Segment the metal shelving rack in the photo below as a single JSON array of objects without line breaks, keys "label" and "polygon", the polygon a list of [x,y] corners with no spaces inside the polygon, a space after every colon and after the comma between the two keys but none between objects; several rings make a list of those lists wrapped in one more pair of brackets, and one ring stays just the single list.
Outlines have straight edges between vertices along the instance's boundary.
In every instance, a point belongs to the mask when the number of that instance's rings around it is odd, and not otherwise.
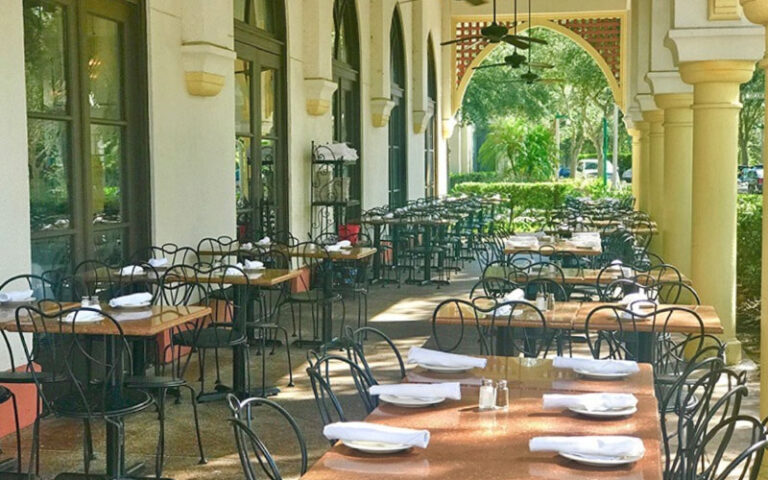
[{"label": "metal shelving rack", "polygon": [[310,194],[311,204],[311,219],[310,234],[313,239],[325,234],[338,235],[339,226],[346,223],[350,220],[347,215],[349,207],[359,206],[359,199],[351,199],[351,178],[347,171],[348,167],[356,165],[359,160],[351,160],[337,157],[329,145],[312,143],[311,168],[311,190]]}]

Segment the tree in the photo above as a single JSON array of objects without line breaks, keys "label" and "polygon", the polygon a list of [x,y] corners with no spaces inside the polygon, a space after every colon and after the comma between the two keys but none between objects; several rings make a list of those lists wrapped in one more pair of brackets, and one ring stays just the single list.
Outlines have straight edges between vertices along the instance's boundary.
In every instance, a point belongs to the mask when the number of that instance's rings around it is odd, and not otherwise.
[{"label": "tree", "polygon": [[479,158],[481,163],[486,169],[493,170],[507,177],[520,181],[543,181],[550,180],[554,174],[556,160],[554,139],[551,131],[545,126],[541,124],[531,124],[523,118],[506,117],[495,121],[490,125],[489,132],[479,151]]},{"label": "tree", "polygon": [[738,135],[739,143],[739,163],[746,166],[750,164],[761,163],[765,105],[765,76],[763,68],[757,67],[751,80],[740,87],[740,99],[742,106],[740,113],[739,131]]}]

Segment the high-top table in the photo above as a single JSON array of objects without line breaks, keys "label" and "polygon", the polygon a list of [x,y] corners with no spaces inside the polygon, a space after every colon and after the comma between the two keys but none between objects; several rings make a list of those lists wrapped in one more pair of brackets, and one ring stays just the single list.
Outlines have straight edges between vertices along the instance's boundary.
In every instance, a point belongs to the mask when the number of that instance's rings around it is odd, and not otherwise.
[{"label": "high-top table", "polygon": [[[180,325],[207,317],[212,313],[211,308],[199,306],[178,307],[162,306],[153,306],[142,310],[123,310],[106,307],[102,310],[113,317],[120,325],[126,337],[152,337]],[[120,432],[120,428],[112,422],[106,422],[106,475],[111,478],[123,478],[142,466],[142,464],[129,468],[125,467],[125,450],[124,439]],[[47,331],[52,333],[103,336],[107,337],[119,334],[112,323],[106,319],[100,322],[71,324],[59,322],[56,317],[44,320]],[[109,364],[118,366],[113,370],[117,373],[112,376],[116,390],[122,388],[123,370],[123,358],[115,354],[121,350],[111,348],[112,342],[105,342],[106,355],[110,357]],[[41,329],[39,323],[36,330],[34,322],[41,322],[40,318],[28,318],[18,323],[14,320],[0,324],[0,328],[8,331],[33,333]],[[56,313],[55,306],[45,307],[46,313]],[[78,304],[63,304],[64,307],[76,307]]]},{"label": "high-top table", "polygon": [[[430,430],[431,437],[427,449],[414,448],[398,454],[372,455],[357,452],[338,442],[317,461],[301,479],[306,480],[327,480],[345,478],[384,480],[410,478],[460,480],[480,478],[522,480],[538,479],[549,480],[628,479],[661,480],[663,468],[660,421],[649,367],[621,382],[596,382],[574,378],[566,371],[555,370],[550,363],[523,359],[499,359],[491,357],[488,367],[481,374],[489,379],[497,369],[503,366],[511,373],[506,377],[518,380],[510,384],[510,405],[508,411],[479,412],[477,408],[478,388],[470,386],[462,387],[462,400],[445,402],[429,408],[411,409],[383,403],[367,417],[365,421],[399,427]],[[528,443],[533,437],[551,435],[630,435],[642,439],[646,451],[644,457],[634,464],[614,468],[592,467],[576,463],[551,452],[530,452]],[[606,391],[612,387],[623,386],[638,396],[638,410],[634,415],[613,420],[593,420],[563,410],[542,410],[542,394],[554,391],[567,392]],[[556,379],[562,375],[568,377],[567,388],[552,389],[539,378]],[[450,381],[451,376],[435,374]]]}]

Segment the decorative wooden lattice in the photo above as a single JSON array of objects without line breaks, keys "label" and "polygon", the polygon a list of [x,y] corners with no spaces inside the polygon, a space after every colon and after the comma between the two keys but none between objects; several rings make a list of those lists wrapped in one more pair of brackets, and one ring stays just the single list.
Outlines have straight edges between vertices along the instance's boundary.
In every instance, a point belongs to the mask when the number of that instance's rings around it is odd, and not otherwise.
[{"label": "decorative wooden lattice", "polygon": [[[621,83],[621,18],[586,18],[584,19],[550,19],[549,21],[570,30],[588,42],[605,60],[617,82]],[[488,43],[485,39],[474,42],[460,43],[456,45],[456,85],[458,86],[472,62]],[[456,23],[456,38],[480,35],[480,30],[491,22],[482,21],[469,21]],[[515,22],[502,22],[512,30]]]}]

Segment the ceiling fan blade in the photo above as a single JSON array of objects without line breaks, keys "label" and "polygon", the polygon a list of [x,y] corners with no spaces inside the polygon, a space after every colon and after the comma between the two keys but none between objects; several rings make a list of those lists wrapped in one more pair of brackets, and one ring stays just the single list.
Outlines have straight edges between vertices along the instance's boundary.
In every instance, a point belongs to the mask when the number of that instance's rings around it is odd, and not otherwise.
[{"label": "ceiling fan blade", "polygon": [[553,84],[554,83],[563,83],[565,79],[553,78],[545,78],[543,79],[539,79],[538,82],[541,83]]},{"label": "ceiling fan blade", "polygon": [[465,0],[466,3],[477,6],[482,5],[488,3],[488,0]]},{"label": "ceiling fan blade", "polygon": [[483,65],[472,68],[475,70],[482,69],[495,68],[507,66],[507,64],[505,63],[498,63],[496,64]]},{"label": "ceiling fan blade", "polygon": [[459,43],[466,42],[466,41],[482,39],[485,38],[481,35],[478,35],[474,36],[470,36],[458,38],[453,40],[447,41],[441,43],[441,46],[444,46]]},{"label": "ceiling fan blade", "polygon": [[502,38],[503,41],[520,49],[524,50],[529,48],[530,44],[524,41],[519,37],[515,35],[507,35]]},{"label": "ceiling fan blade", "polygon": [[541,39],[534,37],[526,37],[530,43],[531,42],[536,43],[544,45],[548,45],[548,42],[542,39]]},{"label": "ceiling fan blade", "polygon": [[534,62],[532,63],[528,63],[527,65],[533,68],[547,69],[551,69],[555,67],[554,65],[543,63],[538,63]]}]

